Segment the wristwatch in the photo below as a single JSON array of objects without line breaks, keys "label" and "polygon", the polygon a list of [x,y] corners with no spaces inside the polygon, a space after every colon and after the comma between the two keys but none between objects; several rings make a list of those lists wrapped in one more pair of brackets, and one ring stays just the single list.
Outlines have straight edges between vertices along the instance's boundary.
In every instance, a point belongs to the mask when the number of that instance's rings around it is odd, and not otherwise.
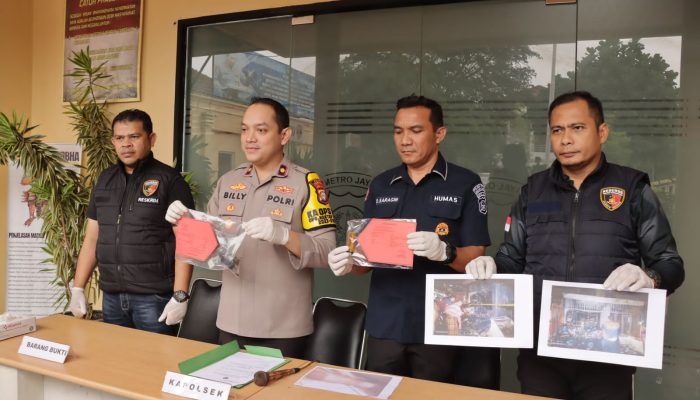
[{"label": "wristwatch", "polygon": [[176,302],[181,303],[188,301],[190,299],[190,295],[186,292],[182,290],[178,290],[173,293],[172,297]]},{"label": "wristwatch", "polygon": [[455,260],[457,256],[457,252],[455,247],[449,243],[445,241],[446,247],[445,249],[446,259],[441,262],[446,265],[451,263]]},{"label": "wristwatch", "polygon": [[652,280],[653,282],[653,288],[659,288],[661,285],[661,277],[659,273],[655,270],[651,268],[645,268],[644,271]]}]

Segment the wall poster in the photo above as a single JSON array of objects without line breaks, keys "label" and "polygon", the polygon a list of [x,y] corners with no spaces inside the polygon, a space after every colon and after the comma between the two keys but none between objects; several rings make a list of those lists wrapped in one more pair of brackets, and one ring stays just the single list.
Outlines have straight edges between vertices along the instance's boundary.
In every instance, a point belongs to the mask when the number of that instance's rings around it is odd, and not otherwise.
[{"label": "wall poster", "polygon": [[[72,72],[74,66],[69,60],[73,53],[89,47],[94,67],[106,61],[104,72],[112,76],[96,94],[99,99],[106,99],[110,101],[138,101],[140,97],[140,42],[142,26],[143,0],[66,0],[64,60],[64,75]],[[63,101],[74,101],[74,83],[76,78],[63,76]]]},{"label": "wall poster", "polygon": [[[50,256],[42,249],[45,245],[41,232],[43,221],[44,204],[36,200],[36,196],[31,191],[32,178],[26,176],[21,168],[11,164],[8,167],[8,189],[7,194],[8,214],[6,311],[27,316],[35,316],[39,317],[53,314],[62,309],[62,305],[54,306],[54,302],[59,294],[60,288],[50,285],[55,276],[55,265],[41,262]],[[53,144],[63,155],[70,168],[74,168],[78,173],[82,157],[81,145],[75,144]]]}]

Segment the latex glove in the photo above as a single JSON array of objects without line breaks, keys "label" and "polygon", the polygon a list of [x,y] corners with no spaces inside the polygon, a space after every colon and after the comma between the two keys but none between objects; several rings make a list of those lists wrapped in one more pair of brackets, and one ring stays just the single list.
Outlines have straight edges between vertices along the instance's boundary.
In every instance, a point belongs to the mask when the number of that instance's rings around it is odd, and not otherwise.
[{"label": "latex glove", "polygon": [[71,287],[71,298],[69,308],[74,317],[82,318],[86,315],[87,311],[86,300],[83,288]]},{"label": "latex glove", "polygon": [[328,255],[328,264],[331,269],[336,276],[342,276],[347,274],[351,272],[353,266],[352,253],[349,252],[349,246],[340,246],[330,251]]},{"label": "latex glove", "polygon": [[434,261],[443,261],[447,259],[446,250],[446,243],[440,240],[439,236],[433,232],[421,231],[419,232],[412,232],[407,235],[408,241],[408,248],[413,251],[414,254],[418,256],[422,256]]},{"label": "latex glove", "polygon": [[165,321],[166,325],[173,325],[177,324],[182,321],[187,311],[188,301],[182,302],[178,302],[173,298],[171,298],[165,307],[162,313],[158,319],[158,322],[161,322]]},{"label": "latex glove", "polygon": [[176,225],[181,217],[189,213],[189,210],[181,201],[177,200],[171,203],[166,212],[165,220],[172,224]]},{"label": "latex glove", "polygon": [[654,282],[641,267],[628,263],[616,268],[605,281],[603,285],[607,289],[612,289],[620,291],[624,290],[629,291],[636,291],[641,288],[654,288]]},{"label": "latex glove", "polygon": [[497,269],[495,261],[492,257],[488,256],[480,256],[473,259],[467,264],[465,268],[465,272],[472,275],[476,279],[489,279],[495,273]]},{"label": "latex glove", "polygon": [[269,217],[259,217],[250,220],[242,224],[245,234],[257,239],[263,240],[280,245],[286,245],[289,239],[289,229],[288,227],[274,221]]}]

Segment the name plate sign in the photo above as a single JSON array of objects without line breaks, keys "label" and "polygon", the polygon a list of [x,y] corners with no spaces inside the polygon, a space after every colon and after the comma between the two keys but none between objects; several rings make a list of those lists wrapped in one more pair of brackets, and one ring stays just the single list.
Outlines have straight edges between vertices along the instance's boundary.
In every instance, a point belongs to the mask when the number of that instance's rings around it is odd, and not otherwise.
[{"label": "name plate sign", "polygon": [[58,363],[64,363],[70,349],[70,346],[28,336],[24,336],[21,344],[18,353]]},{"label": "name plate sign", "polygon": [[216,382],[191,376],[168,371],[165,376],[162,388],[162,392],[168,393],[192,399],[201,400],[226,399],[228,398],[231,386],[224,383]]}]

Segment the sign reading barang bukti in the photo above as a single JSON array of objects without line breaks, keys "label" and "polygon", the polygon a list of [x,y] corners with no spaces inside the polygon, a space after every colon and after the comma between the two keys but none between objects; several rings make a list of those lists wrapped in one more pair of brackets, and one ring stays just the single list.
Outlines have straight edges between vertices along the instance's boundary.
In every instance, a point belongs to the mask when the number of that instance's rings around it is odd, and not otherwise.
[{"label": "sign reading barang bukti", "polygon": [[[105,62],[105,73],[111,75],[104,88],[99,88],[96,94],[99,99],[107,99],[111,101],[139,101],[140,39],[143,9],[143,0],[66,0],[64,64],[64,75],[73,72],[74,66],[69,60],[73,53],[89,47],[94,67]],[[76,78],[64,76],[63,93],[63,101],[74,101],[74,83]]]}]

